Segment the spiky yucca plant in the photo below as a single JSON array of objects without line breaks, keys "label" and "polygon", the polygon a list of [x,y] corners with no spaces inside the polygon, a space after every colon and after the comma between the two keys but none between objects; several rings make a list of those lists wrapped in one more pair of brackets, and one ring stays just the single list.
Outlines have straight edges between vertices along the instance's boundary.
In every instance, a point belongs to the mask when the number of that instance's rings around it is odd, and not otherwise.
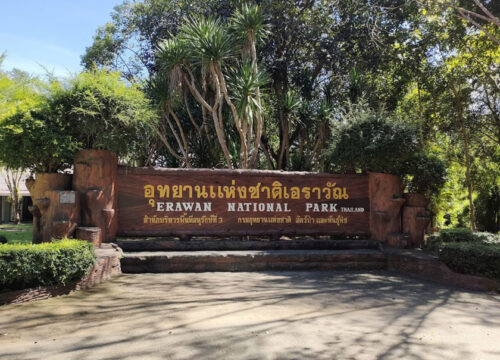
[{"label": "spiky yucca plant", "polygon": [[[156,60],[162,73],[167,74],[169,95],[172,99],[178,94],[190,93],[205,112],[211,115],[218,140],[228,167],[232,169],[233,159],[227,146],[225,129],[229,125],[224,120],[227,116],[223,106],[228,105],[240,140],[239,165],[243,168],[254,165],[259,148],[262,125],[262,107],[260,89],[266,82],[266,78],[257,66],[255,45],[256,39],[264,35],[265,29],[263,18],[259,8],[245,5],[235,13],[228,24],[211,17],[190,18],[180,29],[179,34],[174,38],[165,41],[159,46],[156,56]],[[189,113],[193,125],[198,126]]]}]

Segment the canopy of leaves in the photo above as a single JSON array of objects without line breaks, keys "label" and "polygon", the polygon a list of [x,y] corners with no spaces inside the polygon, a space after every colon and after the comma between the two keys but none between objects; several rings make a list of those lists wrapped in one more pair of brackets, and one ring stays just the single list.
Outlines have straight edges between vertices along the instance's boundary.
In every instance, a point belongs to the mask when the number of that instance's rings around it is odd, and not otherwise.
[{"label": "canopy of leaves", "polygon": [[156,120],[155,115],[150,106],[149,101],[137,86],[129,86],[120,80],[120,74],[103,70],[83,72],[72,81],[68,87],[60,87],[52,92],[49,100],[49,107],[53,116],[60,119],[61,123],[66,125],[72,138],[83,148],[90,149],[103,149],[112,151],[125,158],[135,158],[139,156],[144,156],[144,141],[149,141],[152,133],[151,128]]},{"label": "canopy of leaves", "polygon": [[401,174],[404,164],[418,148],[417,132],[414,127],[387,119],[388,114],[368,112],[359,119],[342,126],[338,133],[330,155],[330,162],[333,170],[341,172],[384,172],[396,174]]},{"label": "canopy of leaves", "polygon": [[54,116],[47,104],[42,104],[28,111],[19,111],[5,118],[0,124],[0,162],[11,168],[17,169],[19,168],[28,169],[33,172],[55,172],[69,168],[72,162],[75,151],[81,146],[71,135],[68,124],[63,123],[59,117]]}]

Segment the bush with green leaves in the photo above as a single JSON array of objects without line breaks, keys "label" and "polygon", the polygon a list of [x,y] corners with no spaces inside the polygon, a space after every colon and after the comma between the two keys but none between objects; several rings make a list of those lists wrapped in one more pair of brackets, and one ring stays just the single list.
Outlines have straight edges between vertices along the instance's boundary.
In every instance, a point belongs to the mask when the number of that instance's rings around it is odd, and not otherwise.
[{"label": "bush with green leaves", "polygon": [[0,245],[0,289],[20,289],[41,286],[46,286],[60,284],[66,284],[80,279],[85,275],[95,262],[95,257],[93,245],[85,241],[66,239],[50,243],[38,244],[6,244]]},{"label": "bush with green leaves", "polygon": [[55,116],[47,103],[41,103],[28,111],[20,110],[5,118],[0,124],[0,163],[12,169],[24,168],[36,173],[47,172],[55,172],[68,168],[72,162],[73,154],[81,147],[70,133],[69,124],[65,123],[60,117]]},{"label": "bush with green leaves", "polygon": [[344,173],[367,172],[377,172],[397,174],[402,174],[403,165],[418,150],[417,132],[413,126],[393,121],[382,113],[368,110],[357,118],[341,126],[337,134],[330,156],[331,170]]},{"label": "bush with green leaves", "polygon": [[439,258],[453,270],[461,273],[487,277],[500,281],[500,243],[465,242],[455,242],[453,243],[446,243],[442,244],[439,250]]},{"label": "bush with green leaves", "polygon": [[152,126],[157,118],[143,92],[136,86],[129,86],[120,80],[119,73],[103,71],[89,71],[79,75],[66,87],[53,81],[45,97],[28,111],[18,111],[2,120],[0,124],[0,162],[9,167],[28,169],[36,173],[45,172],[55,172],[69,168],[75,153],[81,149],[103,149],[113,151],[126,160],[139,162],[148,156],[153,135]]},{"label": "bush with green leaves", "polygon": [[429,236],[426,240],[425,249],[438,255],[438,253],[443,244],[454,243],[462,243],[466,242],[475,243],[500,243],[500,234],[496,234],[485,232],[475,232],[468,228],[453,228],[451,229],[442,229],[439,233]]},{"label": "bush with green leaves", "polygon": [[488,182],[484,182],[480,189],[477,198],[473,201],[476,209],[476,220],[479,227],[487,231],[495,233],[500,232],[500,177],[497,177],[498,184],[488,184]]},{"label": "bush with green leaves", "polygon": [[144,154],[146,148],[152,136],[152,126],[156,120],[156,116],[143,92],[136,86],[129,86],[120,80],[120,73],[103,70],[93,70],[82,73],[72,80],[69,87],[60,87],[52,92],[49,103],[54,115],[61,119],[62,123],[67,124],[71,135],[84,149],[102,149],[112,151],[123,157],[129,158]]},{"label": "bush with green leaves", "polygon": [[406,185],[408,192],[423,194],[429,196],[435,194],[437,194],[446,182],[446,167],[443,161],[434,155],[422,152],[418,152],[413,155],[404,163],[402,172],[406,174]]}]

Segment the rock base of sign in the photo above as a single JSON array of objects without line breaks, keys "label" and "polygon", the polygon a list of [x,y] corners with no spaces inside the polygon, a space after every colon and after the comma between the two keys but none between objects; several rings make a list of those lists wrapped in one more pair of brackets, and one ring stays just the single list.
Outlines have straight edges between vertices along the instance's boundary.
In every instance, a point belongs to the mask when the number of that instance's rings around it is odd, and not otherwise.
[{"label": "rock base of sign", "polygon": [[86,276],[79,281],[65,285],[58,285],[34,288],[4,292],[0,292],[0,305],[15,303],[20,303],[38,300],[42,300],[57,296],[69,294],[74,291],[87,289],[92,287],[117,275],[121,274],[121,263],[120,265],[121,249],[108,245],[104,248],[100,249],[96,249],[97,260],[95,265],[91,269]]},{"label": "rock base of sign", "polygon": [[96,248],[100,247],[102,242],[102,233],[101,228],[95,227],[78,227],[76,230],[76,238],[80,240],[84,240],[89,242],[93,244]]},{"label": "rock base of sign", "polygon": [[[29,209],[33,216],[33,243],[49,242],[54,237],[64,237],[70,235],[74,229],[74,225],[78,223],[79,217],[78,206],[75,201],[71,204],[67,199],[69,194],[64,191],[71,189],[71,183],[72,175],[68,174],[50,173],[37,173],[35,179],[26,179],[26,185],[32,198],[33,204]],[[65,222],[54,226],[53,223],[56,219],[59,221],[64,220]],[[62,195],[62,203],[60,197]]]},{"label": "rock base of sign", "polygon": [[482,277],[457,273],[452,270],[445,264],[436,257],[418,250],[385,249],[384,252],[387,258],[387,269],[393,271],[417,278],[435,282],[446,285],[476,291],[500,291],[500,284],[494,280]]},{"label": "rock base of sign", "polygon": [[154,238],[146,239],[142,238],[130,239],[117,239],[118,246],[124,251],[134,252],[135,251],[213,251],[222,250],[226,251],[243,250],[337,250],[360,249],[379,249],[380,245],[378,241],[365,239],[347,240],[322,239],[314,238],[295,238],[287,240],[252,239],[232,238],[194,238],[188,241],[185,241],[166,237],[168,238]]},{"label": "rock base of sign", "polygon": [[[186,241],[164,238],[150,240],[140,239],[123,239],[118,242],[125,252],[120,264],[124,273],[173,273],[177,272],[244,271],[284,270],[288,271],[315,270],[387,270],[438,283],[459,288],[478,291],[500,291],[500,284],[493,280],[454,272],[436,257],[418,250],[406,250],[394,248],[380,248],[379,242],[368,240],[297,239],[273,241],[230,239],[202,239]],[[404,243],[407,239],[403,237],[394,236],[393,242]]]},{"label": "rock base of sign", "polygon": [[91,227],[97,227],[101,229],[102,242],[106,243],[114,241],[117,229],[116,203],[115,188],[117,173],[118,158],[114,153],[103,150],[94,150],[86,149],[77,153],[74,160],[74,172],[72,184],[73,189],[81,194],[82,200],[82,217],[81,222],[82,226]]},{"label": "rock base of sign", "polygon": [[228,271],[296,270],[343,270],[347,269],[366,270],[384,269],[386,265],[386,256],[378,250],[361,249],[359,250],[279,250],[257,251],[205,251],[183,252],[149,252],[125,253],[121,261],[122,271],[126,273],[146,273],[193,272]]}]

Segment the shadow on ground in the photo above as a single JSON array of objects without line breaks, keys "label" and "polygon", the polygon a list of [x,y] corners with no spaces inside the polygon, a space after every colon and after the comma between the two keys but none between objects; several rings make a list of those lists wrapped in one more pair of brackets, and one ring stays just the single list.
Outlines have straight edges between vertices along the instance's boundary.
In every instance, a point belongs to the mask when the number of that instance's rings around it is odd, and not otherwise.
[{"label": "shadow on ground", "polygon": [[88,291],[34,303],[0,307],[0,358],[25,359],[55,358],[72,359],[324,359],[443,359],[500,358],[500,296],[461,291],[384,272],[262,272],[258,273],[215,273],[123,275]]}]

